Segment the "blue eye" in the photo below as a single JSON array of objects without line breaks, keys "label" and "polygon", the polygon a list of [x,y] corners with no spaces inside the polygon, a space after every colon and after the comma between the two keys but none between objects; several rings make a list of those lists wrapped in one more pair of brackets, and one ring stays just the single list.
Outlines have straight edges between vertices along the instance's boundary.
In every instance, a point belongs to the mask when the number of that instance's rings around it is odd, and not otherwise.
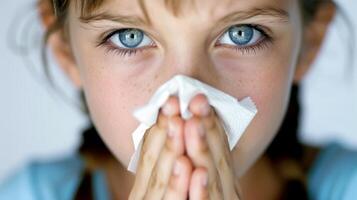
[{"label": "blue eye", "polygon": [[119,38],[120,42],[126,46],[126,47],[131,48],[138,46],[142,41],[143,39],[143,32],[135,29],[126,29],[119,32]]},{"label": "blue eye", "polygon": [[233,26],[235,27],[231,27],[228,32],[231,40],[235,43],[239,45],[245,45],[249,43],[253,37],[254,33],[254,29],[250,27],[246,26]]},{"label": "blue eye", "polygon": [[148,46],[154,42],[142,31],[138,29],[134,29],[130,28],[128,29],[123,29],[119,30],[112,35],[109,39],[109,41],[120,48],[127,49],[137,48],[145,46]]},{"label": "blue eye", "polygon": [[252,26],[248,25],[237,25],[229,28],[223,35],[219,40],[220,43],[225,44],[233,45],[237,45],[241,47],[251,46],[256,44],[264,38],[264,35],[258,30]]}]

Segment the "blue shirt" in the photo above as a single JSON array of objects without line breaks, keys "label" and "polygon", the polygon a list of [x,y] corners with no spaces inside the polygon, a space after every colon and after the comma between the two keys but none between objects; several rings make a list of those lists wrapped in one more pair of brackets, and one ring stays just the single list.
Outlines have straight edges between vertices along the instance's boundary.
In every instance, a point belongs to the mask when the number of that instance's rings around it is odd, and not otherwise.
[{"label": "blue shirt", "polygon": [[[84,162],[78,154],[74,156],[60,161],[45,163],[32,163],[0,186],[0,200],[72,200],[79,186],[84,169]],[[332,145],[324,149],[317,158],[308,177],[308,189],[311,200],[353,200],[357,199],[357,152],[344,149],[337,145]],[[110,198],[103,171],[95,171],[92,177],[93,195],[96,200],[109,200]]]},{"label": "blue shirt", "polygon": [[357,200],[357,151],[347,150],[335,144],[333,144],[324,149],[320,154],[310,172],[308,180],[308,187],[310,199],[317,200]]},{"label": "blue shirt", "polygon": [[[0,200],[73,200],[82,178],[82,175],[84,171],[84,162],[79,155],[75,155],[75,156],[62,160],[46,163],[32,163],[12,177],[0,185]],[[104,173],[98,170],[93,173],[92,179],[93,197],[97,200],[109,200],[110,198],[105,179]]]}]

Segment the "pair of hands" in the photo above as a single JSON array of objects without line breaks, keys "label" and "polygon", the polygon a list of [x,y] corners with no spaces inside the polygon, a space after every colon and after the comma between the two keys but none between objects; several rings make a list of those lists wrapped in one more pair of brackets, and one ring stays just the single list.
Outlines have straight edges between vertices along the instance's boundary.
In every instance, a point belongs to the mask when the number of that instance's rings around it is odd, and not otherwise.
[{"label": "pair of hands", "polygon": [[231,156],[226,135],[214,111],[209,105],[206,96],[199,94],[191,100],[189,107],[194,116],[190,119],[186,121],[180,117],[178,97],[170,97],[163,107],[160,111],[157,124],[150,128],[144,138],[141,154],[134,185],[130,194],[129,200],[140,200],[144,199],[153,200],[163,199],[174,200],[184,200],[188,199],[195,200],[207,199],[220,200],[235,200],[239,198],[238,186],[232,164]]}]

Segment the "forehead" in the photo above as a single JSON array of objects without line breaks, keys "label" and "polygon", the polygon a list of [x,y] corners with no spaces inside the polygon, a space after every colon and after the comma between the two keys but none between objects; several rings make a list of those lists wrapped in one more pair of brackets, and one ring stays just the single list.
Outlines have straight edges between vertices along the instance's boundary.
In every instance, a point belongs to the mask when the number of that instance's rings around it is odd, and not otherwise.
[{"label": "forehead", "polygon": [[225,12],[236,9],[243,10],[248,9],[265,7],[286,9],[292,0],[78,0],[76,2],[76,8],[80,7],[80,16],[85,17],[94,13],[109,12],[117,12],[123,15],[128,14],[132,14],[141,15],[148,19],[150,12],[155,12],[161,10],[165,10],[174,16],[178,17],[190,13],[194,12],[198,13],[207,12],[211,15],[216,15],[221,12]]}]

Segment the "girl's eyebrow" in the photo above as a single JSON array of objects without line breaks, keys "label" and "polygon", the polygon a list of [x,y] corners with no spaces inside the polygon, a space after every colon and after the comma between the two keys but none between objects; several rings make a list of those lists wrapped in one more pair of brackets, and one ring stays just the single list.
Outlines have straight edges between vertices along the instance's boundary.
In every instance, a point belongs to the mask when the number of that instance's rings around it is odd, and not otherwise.
[{"label": "girl's eyebrow", "polygon": [[94,14],[80,17],[80,21],[83,23],[89,23],[95,21],[99,21],[104,20],[111,21],[123,24],[130,25],[139,26],[147,24],[147,20],[144,20],[136,16],[124,15],[117,14],[115,15],[109,13],[103,12],[102,13]]},{"label": "girl's eyebrow", "polygon": [[[218,20],[222,24],[233,21],[241,21],[249,19],[257,16],[266,17],[273,19],[275,18],[277,22],[288,22],[290,17],[289,18],[289,13],[285,10],[277,8],[267,7],[262,8],[256,8],[246,11],[236,11]],[[85,16],[80,17],[81,22],[85,23],[89,23],[95,21],[105,20],[123,24],[131,26],[141,26],[150,25],[149,20],[145,20],[137,16],[124,15],[116,14],[114,15],[108,12],[100,12],[102,13],[92,14]]]},{"label": "girl's eyebrow", "polygon": [[219,20],[220,23],[225,23],[233,21],[241,21],[260,16],[261,17],[269,17],[270,19],[274,19],[279,22],[288,22],[290,19],[289,13],[286,10],[278,8],[268,7],[264,7],[262,8],[254,8],[250,10],[246,11],[238,11],[231,13]]}]

